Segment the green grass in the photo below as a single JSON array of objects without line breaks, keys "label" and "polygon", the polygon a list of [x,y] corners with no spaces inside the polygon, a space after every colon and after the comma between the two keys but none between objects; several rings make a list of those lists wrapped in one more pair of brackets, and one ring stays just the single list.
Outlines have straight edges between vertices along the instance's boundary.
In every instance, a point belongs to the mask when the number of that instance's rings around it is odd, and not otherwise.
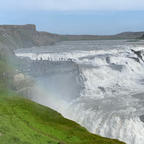
[{"label": "green grass", "polygon": [[0,144],[123,144],[123,143],[116,140],[109,139],[98,136],[90,133],[84,128],[72,121],[64,118],[61,115],[55,111],[51,109],[35,103],[27,99],[17,96],[12,92],[4,91],[0,91]]}]

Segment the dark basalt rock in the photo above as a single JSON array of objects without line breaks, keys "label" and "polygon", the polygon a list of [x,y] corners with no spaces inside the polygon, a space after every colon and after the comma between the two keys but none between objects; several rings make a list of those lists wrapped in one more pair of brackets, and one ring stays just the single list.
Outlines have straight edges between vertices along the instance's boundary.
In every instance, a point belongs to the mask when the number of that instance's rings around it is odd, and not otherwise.
[{"label": "dark basalt rock", "polygon": [[132,49],[131,50],[132,52],[138,56],[138,58],[139,58],[144,62],[143,58],[142,57],[142,52],[140,51],[136,51]]},{"label": "dark basalt rock", "polygon": [[105,92],[105,88],[103,87],[98,87],[104,94]]},{"label": "dark basalt rock", "polygon": [[144,115],[141,115],[140,118],[141,121],[144,122]]},{"label": "dark basalt rock", "polygon": [[106,61],[109,65],[110,63],[110,57],[106,57]]},{"label": "dark basalt rock", "polygon": [[139,38],[140,39],[144,39],[144,34]]},{"label": "dark basalt rock", "polygon": [[139,63],[140,63],[140,60],[138,58],[132,57],[128,57],[134,60]]}]

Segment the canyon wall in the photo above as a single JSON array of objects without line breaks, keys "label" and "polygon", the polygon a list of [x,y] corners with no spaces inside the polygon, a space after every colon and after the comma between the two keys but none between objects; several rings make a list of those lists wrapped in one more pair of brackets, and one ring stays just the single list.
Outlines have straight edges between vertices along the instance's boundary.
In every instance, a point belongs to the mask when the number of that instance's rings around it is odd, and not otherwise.
[{"label": "canyon wall", "polygon": [[44,46],[53,44],[58,41],[60,40],[60,36],[55,34],[53,34],[46,32],[38,32],[35,25],[31,25],[30,24],[26,25],[1,25],[0,28],[0,48],[9,48],[13,49],[22,48],[27,48],[35,46]]},{"label": "canyon wall", "polygon": [[0,25],[0,50],[3,46],[3,48],[9,48],[13,49],[22,48],[28,48],[36,46],[38,47],[41,46],[45,46],[54,44],[56,42],[61,41],[65,41],[82,40],[96,40],[115,39],[134,39],[141,38],[144,34],[144,32],[126,32],[115,35],[102,35],[104,36],[98,35],[62,35],[54,34],[47,32],[41,32],[36,30],[36,26],[32,24],[29,24],[25,25]]}]

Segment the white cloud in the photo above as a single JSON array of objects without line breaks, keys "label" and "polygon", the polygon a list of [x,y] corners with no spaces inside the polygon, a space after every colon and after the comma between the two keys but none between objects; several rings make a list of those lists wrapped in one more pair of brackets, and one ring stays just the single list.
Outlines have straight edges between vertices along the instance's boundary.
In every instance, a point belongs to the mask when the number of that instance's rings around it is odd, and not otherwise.
[{"label": "white cloud", "polygon": [[144,10],[144,0],[3,0],[5,1],[1,0],[0,8],[7,9],[28,9],[45,10]]}]

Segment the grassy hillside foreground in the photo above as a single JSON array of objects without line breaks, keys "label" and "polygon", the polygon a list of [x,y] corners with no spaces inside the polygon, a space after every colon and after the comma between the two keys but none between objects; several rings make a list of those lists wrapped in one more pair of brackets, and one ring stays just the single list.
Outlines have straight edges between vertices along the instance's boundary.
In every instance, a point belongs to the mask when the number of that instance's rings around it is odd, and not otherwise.
[{"label": "grassy hillside foreground", "polygon": [[66,119],[61,116],[60,114],[49,108],[42,106],[31,101],[27,99],[17,96],[12,92],[1,90],[0,93],[0,144],[123,144],[123,143],[116,140],[109,139],[98,136],[91,134],[85,129],[80,126],[74,122]]}]

